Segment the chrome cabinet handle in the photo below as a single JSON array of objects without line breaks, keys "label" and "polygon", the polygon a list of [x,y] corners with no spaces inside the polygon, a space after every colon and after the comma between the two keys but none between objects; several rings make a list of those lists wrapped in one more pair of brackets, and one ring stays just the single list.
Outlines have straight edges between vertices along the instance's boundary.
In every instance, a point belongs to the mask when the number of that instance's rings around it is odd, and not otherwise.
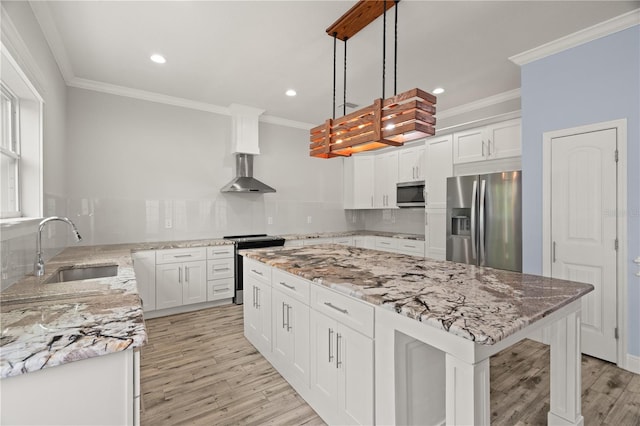
[{"label": "chrome cabinet handle", "polygon": [[329,354],[328,358],[328,362],[331,363],[333,359],[332,350],[332,338],[333,330],[330,328],[329,327],[328,334],[328,350]]},{"label": "chrome cabinet handle", "polygon": [[340,359],[340,341],[342,337],[340,333],[337,333],[336,344],[336,368],[338,368],[342,365],[342,361]]},{"label": "chrome cabinet handle", "polygon": [[282,327],[284,330],[285,326],[285,307],[286,305],[283,301],[282,304]]},{"label": "chrome cabinet handle", "polygon": [[189,267],[185,266],[184,269],[185,267],[185,282],[186,284],[189,280]]},{"label": "chrome cabinet handle", "polygon": [[252,272],[261,276],[262,276],[264,275],[260,272],[255,270],[256,269],[251,269]]},{"label": "chrome cabinet handle", "polygon": [[287,331],[290,331],[292,328],[290,324],[290,315],[291,305],[287,305],[287,324],[286,322]]},{"label": "chrome cabinet handle", "polygon": [[287,284],[284,282],[280,281],[279,284],[291,290],[296,291],[296,290],[295,286],[291,286]]},{"label": "chrome cabinet handle", "polygon": [[259,309],[260,309],[260,288],[256,287],[256,308]]},{"label": "chrome cabinet handle", "polygon": [[173,255],[174,258],[181,258],[192,257],[192,254],[184,254],[180,255]]},{"label": "chrome cabinet handle", "polygon": [[485,143],[483,139],[482,144],[482,157],[486,156],[485,155]]},{"label": "chrome cabinet handle", "polygon": [[345,309],[340,308],[333,305],[332,303],[328,302],[324,302],[325,305],[346,315],[348,315],[348,311]]},{"label": "chrome cabinet handle", "polygon": [[182,283],[182,267],[179,267],[178,270],[179,273],[178,280],[179,283]]},{"label": "chrome cabinet handle", "polygon": [[222,268],[213,268],[214,271],[223,271],[230,270],[230,268],[226,267]]},{"label": "chrome cabinet handle", "polygon": [[492,140],[488,139],[487,148],[488,146],[488,156],[491,156],[491,141]]},{"label": "chrome cabinet handle", "polygon": [[553,241],[552,250],[552,263],[555,263],[556,261],[556,243],[557,242]]},{"label": "chrome cabinet handle", "polygon": [[256,286],[252,286],[253,288],[253,307],[257,309],[257,297]]}]

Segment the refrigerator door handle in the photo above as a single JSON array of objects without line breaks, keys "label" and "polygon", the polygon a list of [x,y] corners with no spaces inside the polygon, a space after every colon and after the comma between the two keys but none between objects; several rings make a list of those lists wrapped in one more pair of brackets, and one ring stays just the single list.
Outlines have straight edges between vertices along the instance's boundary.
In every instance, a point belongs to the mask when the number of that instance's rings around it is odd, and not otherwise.
[{"label": "refrigerator door handle", "polygon": [[477,178],[473,183],[472,195],[471,216],[471,241],[472,256],[475,260],[477,255],[476,248],[476,214],[477,194],[478,190],[477,185]]},{"label": "refrigerator door handle", "polygon": [[480,252],[479,265],[484,266],[486,263],[485,252],[486,248],[485,231],[485,208],[486,186],[486,180],[482,179],[481,183],[479,207],[479,250]]}]

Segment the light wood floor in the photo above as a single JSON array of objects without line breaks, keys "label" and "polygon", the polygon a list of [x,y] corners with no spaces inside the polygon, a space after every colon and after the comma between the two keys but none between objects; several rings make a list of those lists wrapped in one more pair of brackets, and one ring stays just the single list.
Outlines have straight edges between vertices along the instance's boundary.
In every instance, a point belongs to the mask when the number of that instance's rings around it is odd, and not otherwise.
[{"label": "light wood floor", "polygon": [[[146,321],[150,342],[142,349],[141,366],[142,392],[142,426],[193,424],[209,425],[264,424],[281,425],[324,424],[314,412],[243,336],[242,306],[230,305]],[[491,397],[492,425],[531,425],[546,424],[546,416],[549,409],[549,352],[546,346],[526,339],[491,358]],[[583,412],[586,425],[640,425],[640,377],[594,358],[582,356]]]}]

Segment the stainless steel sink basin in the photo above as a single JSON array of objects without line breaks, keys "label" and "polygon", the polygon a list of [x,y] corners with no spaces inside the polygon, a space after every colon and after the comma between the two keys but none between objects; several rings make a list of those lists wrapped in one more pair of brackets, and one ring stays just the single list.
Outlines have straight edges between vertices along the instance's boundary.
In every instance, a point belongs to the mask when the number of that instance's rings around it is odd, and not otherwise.
[{"label": "stainless steel sink basin", "polygon": [[118,273],[118,265],[102,265],[98,266],[82,266],[62,268],[45,281],[45,283],[56,283],[91,279],[116,276]]}]

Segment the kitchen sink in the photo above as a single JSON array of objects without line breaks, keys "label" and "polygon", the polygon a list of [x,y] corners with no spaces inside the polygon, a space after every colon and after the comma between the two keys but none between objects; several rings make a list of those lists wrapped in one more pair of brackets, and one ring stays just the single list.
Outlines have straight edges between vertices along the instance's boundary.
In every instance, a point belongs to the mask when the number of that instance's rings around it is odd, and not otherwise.
[{"label": "kitchen sink", "polygon": [[59,270],[44,282],[47,283],[58,283],[70,281],[74,281],[108,277],[116,276],[118,273],[118,265],[101,265],[99,266],[78,266],[66,267]]}]

